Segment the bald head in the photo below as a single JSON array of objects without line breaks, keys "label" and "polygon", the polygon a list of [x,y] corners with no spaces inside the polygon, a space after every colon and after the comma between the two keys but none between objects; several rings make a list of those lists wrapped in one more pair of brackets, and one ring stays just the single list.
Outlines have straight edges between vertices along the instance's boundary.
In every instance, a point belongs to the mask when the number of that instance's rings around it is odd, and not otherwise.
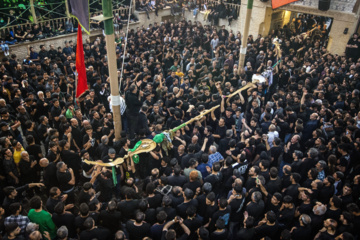
[{"label": "bald head", "polygon": [[240,178],[236,178],[234,182],[235,185],[238,186],[242,186],[242,180]]},{"label": "bald head", "polygon": [[72,126],[78,126],[78,122],[76,118],[72,118],[70,121]]},{"label": "bald head", "polygon": [[90,122],[88,120],[84,120],[83,123],[84,126],[90,126]]},{"label": "bald head", "polygon": [[47,158],[42,158],[41,160],[40,158],[39,165],[42,167],[47,167],[49,164],[49,162]]},{"label": "bald head", "polygon": [[42,236],[40,232],[39,231],[35,231],[29,234],[29,239],[32,240],[38,240],[42,239]]}]

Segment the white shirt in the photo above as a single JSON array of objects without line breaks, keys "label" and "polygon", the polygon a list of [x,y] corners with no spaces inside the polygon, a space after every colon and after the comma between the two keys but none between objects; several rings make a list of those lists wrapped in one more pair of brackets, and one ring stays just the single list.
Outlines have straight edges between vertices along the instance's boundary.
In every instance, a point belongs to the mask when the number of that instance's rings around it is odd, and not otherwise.
[{"label": "white shirt", "polygon": [[273,147],[273,141],[275,137],[279,137],[279,133],[276,131],[272,132],[268,132],[267,137],[268,135],[268,143],[270,147]]}]

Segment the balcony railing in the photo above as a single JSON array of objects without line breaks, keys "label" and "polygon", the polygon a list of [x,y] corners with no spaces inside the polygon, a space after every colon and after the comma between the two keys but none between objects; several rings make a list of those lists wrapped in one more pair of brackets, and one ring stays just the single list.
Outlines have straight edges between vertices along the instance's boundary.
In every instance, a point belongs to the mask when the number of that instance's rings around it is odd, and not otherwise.
[{"label": "balcony railing", "polygon": [[[55,34],[61,25],[63,30],[65,30],[65,25],[68,20],[74,23],[75,20],[70,17],[62,17],[58,18],[43,20],[38,21],[39,29],[41,29],[49,23],[52,30]],[[35,24],[32,22],[28,22],[26,23],[19,24],[13,25],[11,25],[0,28],[0,36],[5,36],[6,31],[7,32],[11,32],[11,30],[14,34],[19,27],[24,33],[28,28],[33,28],[31,27]],[[116,9],[113,9],[113,15],[118,14],[119,16],[122,12],[128,14],[129,12],[129,7],[120,7]],[[97,11],[90,14],[95,14],[97,15],[102,14],[102,11]]]},{"label": "balcony railing", "polygon": [[[239,15],[240,11],[241,6],[240,1],[223,1],[223,2],[226,7],[230,7],[232,10],[234,7]],[[209,3],[217,5],[220,4],[220,0],[209,0],[207,1],[209,5]]]}]

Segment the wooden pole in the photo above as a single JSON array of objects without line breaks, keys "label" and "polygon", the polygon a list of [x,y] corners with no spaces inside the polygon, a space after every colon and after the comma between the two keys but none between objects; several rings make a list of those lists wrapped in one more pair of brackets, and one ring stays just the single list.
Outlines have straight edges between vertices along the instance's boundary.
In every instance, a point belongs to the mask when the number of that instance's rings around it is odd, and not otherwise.
[{"label": "wooden pole", "polygon": [[36,24],[38,23],[36,14],[34,4],[34,0],[30,0],[30,8],[34,23]]},{"label": "wooden pole", "polygon": [[115,39],[113,22],[112,1],[110,0],[103,0],[102,2],[103,14],[104,18],[109,18],[104,20],[105,34],[106,43],[107,51],[107,58],[109,69],[110,84],[111,96],[111,101],[114,118],[115,139],[119,141],[122,127],[120,108],[120,99],[118,78],[117,69],[116,56]]},{"label": "wooden pole", "polygon": [[245,57],[247,49],[247,41],[249,33],[250,22],[252,13],[253,1],[254,0],[248,0],[247,6],[247,10],[246,15],[245,24],[242,42],[240,50],[240,55],[239,60],[238,71],[239,75],[244,66],[245,58]]},{"label": "wooden pole", "polygon": [[66,11],[66,15],[69,19],[70,17],[69,9],[68,2],[69,1],[65,1]]}]

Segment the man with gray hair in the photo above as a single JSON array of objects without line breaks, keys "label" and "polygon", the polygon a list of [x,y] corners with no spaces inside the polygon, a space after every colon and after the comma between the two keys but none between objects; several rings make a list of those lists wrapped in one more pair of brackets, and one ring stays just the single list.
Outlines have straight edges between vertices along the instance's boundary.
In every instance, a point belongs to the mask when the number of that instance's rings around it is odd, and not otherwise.
[{"label": "man with gray hair", "polygon": [[327,210],[325,205],[319,202],[316,202],[316,205],[313,207],[312,212],[310,215],[311,219],[311,227],[313,232],[318,232],[321,228],[325,219],[324,218],[326,211]]},{"label": "man with gray hair", "polygon": [[115,240],[126,240],[127,239],[125,234],[122,230],[118,230],[115,234]]},{"label": "man with gray hair", "polygon": [[108,146],[109,140],[108,136],[106,135],[105,135],[101,137],[101,142],[98,146],[96,150],[97,154],[97,156],[99,156],[102,160],[108,153],[108,151],[110,147]]},{"label": "man with gray hair", "polygon": [[265,204],[263,200],[262,199],[262,195],[260,191],[256,191],[252,193],[251,198],[251,202],[246,205],[246,209],[245,209],[248,213],[248,215],[254,217],[256,221],[257,220],[261,220],[260,219],[263,215],[265,207]]},{"label": "man with gray hair", "polygon": [[36,168],[37,162],[32,155],[31,157],[27,151],[22,151],[21,154],[21,158],[18,166],[20,171],[22,181],[25,183],[38,182],[39,182],[39,179],[37,179]]},{"label": "man with gray hair", "polygon": [[212,167],[213,163],[217,162],[221,162],[224,161],[224,157],[218,152],[217,153],[217,149],[215,145],[211,145],[209,149],[209,159],[208,164],[210,165],[210,169]]},{"label": "man with gray hair", "polygon": [[325,175],[325,169],[327,165],[327,164],[324,160],[320,160],[315,166],[317,171],[318,171],[317,179],[318,179],[322,181],[324,180],[326,176]]},{"label": "man with gray hair", "polygon": [[70,239],[68,237],[68,230],[66,226],[61,226],[57,231],[57,236],[59,240],[66,240]]},{"label": "man with gray hair", "polygon": [[[319,153],[317,149],[315,148],[310,148],[307,154],[307,157],[303,160],[302,161],[300,167],[300,175],[302,176],[303,180],[307,174],[308,171],[315,166],[318,160],[318,153]],[[324,177],[325,179],[325,176]]]},{"label": "man with gray hair", "polygon": [[[225,156],[226,150],[230,149],[229,148],[229,143],[232,138],[233,134],[233,130],[231,129],[227,129],[226,132],[226,138],[221,139],[219,143],[219,151],[222,156]],[[235,124],[235,119],[232,117],[231,117],[234,122]]]},{"label": "man with gray hair", "polygon": [[38,230],[39,229],[39,225],[35,223],[29,222],[26,227],[26,233],[29,235],[34,232]]}]

